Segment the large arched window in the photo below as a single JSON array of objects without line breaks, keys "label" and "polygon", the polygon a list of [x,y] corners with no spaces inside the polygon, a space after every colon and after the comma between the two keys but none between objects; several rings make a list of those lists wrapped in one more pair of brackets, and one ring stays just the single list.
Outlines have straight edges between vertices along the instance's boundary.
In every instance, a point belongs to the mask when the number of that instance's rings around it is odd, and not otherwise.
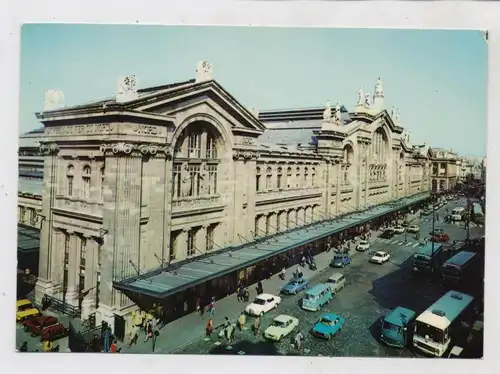
[{"label": "large arched window", "polygon": [[309,176],[308,167],[305,167],[304,170],[304,176],[303,187],[308,187],[308,180]]},{"label": "large arched window", "polygon": [[289,167],[287,169],[287,175],[286,186],[287,188],[291,188],[292,186],[292,169],[293,168]]},{"label": "large arched window", "polygon": [[218,178],[221,153],[220,149],[222,137],[215,127],[208,123],[201,121],[199,122],[194,122],[185,128],[177,140],[174,147],[173,174],[173,201],[184,198],[207,196],[212,196],[218,194]]},{"label": "large arched window", "polygon": [[300,167],[297,167],[296,170],[296,187],[298,188],[300,185]]},{"label": "large arched window", "polygon": [[311,186],[314,187],[316,186],[316,169],[317,168],[313,167],[311,169]]},{"label": "large arched window", "polygon": [[83,198],[88,199],[90,198],[91,175],[91,170],[90,166],[86,165],[87,166],[84,166],[82,170],[83,194]]},{"label": "large arched window", "polygon": [[352,169],[352,164],[354,160],[354,152],[352,146],[348,144],[347,143],[344,147],[343,152],[343,158],[342,173],[343,171],[342,179],[342,183],[349,183]]},{"label": "large arched window", "polygon": [[73,192],[74,176],[74,166],[72,165],[68,165],[67,170],[66,176],[67,180],[67,194],[69,197],[73,196]]}]

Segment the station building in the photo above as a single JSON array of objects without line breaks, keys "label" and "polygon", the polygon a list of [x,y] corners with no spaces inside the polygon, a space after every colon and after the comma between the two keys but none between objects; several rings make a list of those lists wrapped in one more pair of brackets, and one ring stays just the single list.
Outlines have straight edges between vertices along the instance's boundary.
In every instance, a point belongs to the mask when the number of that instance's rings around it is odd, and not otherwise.
[{"label": "station building", "polygon": [[373,95],[360,89],[356,106],[350,110],[342,105],[307,108],[258,111],[244,107],[213,78],[211,65],[206,61],[198,64],[195,79],[162,86],[138,89],[136,77],[130,76],[119,80],[116,95],[108,99],[71,107],[62,107],[60,91],[47,91],[44,110],[36,114],[44,128],[20,139],[20,165],[27,174],[19,182],[19,224],[39,230],[39,262],[36,298],[38,302],[46,295],[59,299],[78,310],[83,320],[94,314],[98,322],[108,321],[119,338],[127,332],[132,311],[161,303],[168,319],[192,312],[198,295],[207,303],[212,296],[221,297],[235,291],[236,283],[250,284],[297,262],[306,247],[316,253],[324,250],[328,241],[333,245],[342,239],[380,225],[397,214],[427,203],[431,186],[431,164],[429,146],[413,145],[402,125],[399,110],[385,110],[382,81],[378,78]]}]

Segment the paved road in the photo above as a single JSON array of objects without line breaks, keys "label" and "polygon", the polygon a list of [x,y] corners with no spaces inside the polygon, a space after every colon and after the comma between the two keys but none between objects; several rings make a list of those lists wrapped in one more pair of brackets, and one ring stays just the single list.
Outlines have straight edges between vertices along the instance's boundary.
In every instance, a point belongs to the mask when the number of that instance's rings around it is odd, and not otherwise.
[{"label": "paved road", "polygon": [[[408,237],[408,241],[404,244],[404,234],[400,234],[388,241],[377,238],[372,239],[370,251],[383,250],[391,253],[391,262],[383,265],[368,264],[369,253],[360,253],[353,257],[353,263],[342,270],[347,279],[347,286],[341,290],[332,302],[323,308],[323,312],[331,311],[341,314],[347,321],[341,333],[329,341],[323,341],[310,335],[310,330],[321,314],[321,312],[310,312],[301,309],[298,304],[302,294],[294,296],[283,296],[283,300],[277,310],[268,313],[262,319],[261,326],[263,331],[277,314],[287,314],[299,318],[299,328],[288,337],[277,343],[268,342],[261,337],[254,337],[250,330],[237,331],[232,346],[229,350],[223,340],[214,335],[211,340],[201,339],[178,352],[186,354],[238,354],[337,356],[390,356],[411,357],[415,355],[408,349],[393,349],[378,342],[378,320],[392,308],[401,305],[417,311],[425,309],[446,291],[438,284],[434,284],[422,279],[416,280],[411,278],[411,256],[418,248],[418,243]],[[450,234],[452,240],[464,241],[465,229],[455,224],[438,223],[435,227],[441,227]],[[291,338],[299,329],[305,335],[304,350],[298,353],[291,344]],[[309,280],[313,284],[324,282],[336,270],[324,269]],[[419,222],[422,240],[432,227],[432,222],[423,218],[413,222]],[[448,203],[448,209],[464,203]],[[253,318],[247,316],[247,326],[251,325]],[[445,215],[443,206],[440,213],[441,219]],[[478,226],[479,231],[472,237],[482,235]]]}]

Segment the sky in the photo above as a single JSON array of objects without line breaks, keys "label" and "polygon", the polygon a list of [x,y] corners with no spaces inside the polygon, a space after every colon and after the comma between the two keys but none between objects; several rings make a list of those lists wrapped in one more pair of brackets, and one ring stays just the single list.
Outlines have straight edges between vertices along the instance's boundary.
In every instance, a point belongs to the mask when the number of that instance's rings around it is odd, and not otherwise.
[{"label": "sky", "polygon": [[357,100],[359,86],[372,94],[378,77],[382,78],[385,94],[385,105],[389,111],[394,105],[401,110],[401,123],[410,133],[412,143],[446,148],[465,156],[486,156],[487,108],[487,45],[480,31],[305,28],[165,26],[120,25],[29,24],[22,26],[21,39],[20,105],[20,133],[40,127],[34,113],[43,110],[44,94],[47,89],[59,89],[65,94],[65,105],[75,105],[112,96],[116,91],[118,77],[134,73],[138,78],[140,88],[172,83],[194,78],[197,63],[202,60],[211,61],[214,78],[246,108],[269,109],[315,107],[338,102],[352,110]]}]

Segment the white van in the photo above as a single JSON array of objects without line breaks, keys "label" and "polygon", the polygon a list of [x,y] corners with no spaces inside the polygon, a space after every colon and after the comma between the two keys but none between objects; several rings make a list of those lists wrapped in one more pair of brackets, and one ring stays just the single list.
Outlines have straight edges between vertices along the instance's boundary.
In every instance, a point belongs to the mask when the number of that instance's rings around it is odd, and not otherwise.
[{"label": "white van", "polygon": [[327,284],[328,284],[333,294],[334,293],[335,293],[341,289],[346,286],[346,280],[345,276],[341,273],[333,273],[328,279],[326,283]]}]

